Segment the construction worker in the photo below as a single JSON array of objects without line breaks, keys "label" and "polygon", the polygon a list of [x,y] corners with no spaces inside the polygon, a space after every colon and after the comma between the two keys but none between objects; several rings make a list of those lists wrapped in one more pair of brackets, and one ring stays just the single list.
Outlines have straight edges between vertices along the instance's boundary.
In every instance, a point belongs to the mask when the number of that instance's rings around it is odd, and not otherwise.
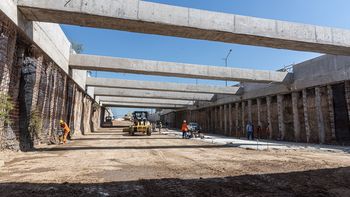
[{"label": "construction worker", "polygon": [[187,136],[187,134],[188,128],[187,123],[185,119],[182,124],[181,130],[182,132],[182,137],[184,140]]},{"label": "construction worker", "polygon": [[67,138],[70,132],[70,128],[68,127],[67,123],[66,123],[62,120],[60,120],[60,125],[63,130],[64,133],[63,138],[63,143],[66,144],[67,140]]},{"label": "construction worker", "polygon": [[246,126],[246,128],[247,136],[248,140],[252,140],[255,138],[253,136],[254,128],[253,124],[249,121]]}]

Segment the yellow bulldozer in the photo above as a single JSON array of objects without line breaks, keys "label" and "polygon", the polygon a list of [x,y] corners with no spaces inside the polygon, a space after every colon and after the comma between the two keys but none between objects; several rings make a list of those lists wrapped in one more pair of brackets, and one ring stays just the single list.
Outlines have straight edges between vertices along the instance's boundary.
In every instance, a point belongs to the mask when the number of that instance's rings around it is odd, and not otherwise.
[{"label": "yellow bulldozer", "polygon": [[149,113],[146,111],[136,111],[132,113],[133,125],[129,127],[129,133],[132,137],[133,136],[137,133],[141,133],[145,135],[151,136],[152,132],[152,130],[150,122],[148,120]]}]

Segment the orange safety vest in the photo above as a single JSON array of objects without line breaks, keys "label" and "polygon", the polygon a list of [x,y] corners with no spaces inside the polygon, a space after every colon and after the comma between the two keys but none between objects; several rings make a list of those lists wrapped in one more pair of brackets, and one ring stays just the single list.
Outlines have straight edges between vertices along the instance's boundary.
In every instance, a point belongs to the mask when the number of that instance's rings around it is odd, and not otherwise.
[{"label": "orange safety vest", "polygon": [[70,129],[66,123],[62,123],[64,124],[60,124],[60,125],[63,129],[65,133],[68,132],[70,132]]},{"label": "orange safety vest", "polygon": [[184,132],[187,132],[188,131],[188,127],[186,123],[183,123],[182,126],[181,130]]}]

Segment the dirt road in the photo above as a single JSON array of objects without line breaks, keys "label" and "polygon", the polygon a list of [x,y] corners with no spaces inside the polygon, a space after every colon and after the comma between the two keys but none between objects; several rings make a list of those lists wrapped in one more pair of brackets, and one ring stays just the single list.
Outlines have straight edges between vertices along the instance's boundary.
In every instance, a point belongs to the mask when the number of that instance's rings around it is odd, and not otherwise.
[{"label": "dirt road", "polygon": [[350,155],[345,153],[317,152],[293,150],[287,151],[278,150],[262,151],[249,150],[205,143],[198,141],[180,139],[173,136],[154,134],[150,136],[128,136],[119,130],[104,129],[104,130],[74,139],[70,144],[61,146],[43,146],[32,152],[15,154],[10,152],[0,153],[1,157],[5,159],[5,167],[0,168],[0,196],[163,196],[269,196],[350,196]]}]

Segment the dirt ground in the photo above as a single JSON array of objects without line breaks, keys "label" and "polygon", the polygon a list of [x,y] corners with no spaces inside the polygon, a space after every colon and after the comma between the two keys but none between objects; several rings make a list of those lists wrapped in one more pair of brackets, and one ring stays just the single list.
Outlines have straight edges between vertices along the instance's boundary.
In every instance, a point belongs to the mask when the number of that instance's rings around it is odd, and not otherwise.
[{"label": "dirt ground", "polygon": [[206,143],[199,141],[179,139],[173,136],[154,133],[152,136],[129,136],[120,129],[104,129],[98,132],[79,137],[67,145],[55,146],[43,146],[32,152],[22,153],[5,152],[0,153],[1,159],[5,161],[5,166],[0,168],[0,196],[136,196],[246,196],[350,196],[350,155],[346,153],[341,153],[299,150],[275,150],[263,151],[249,150]]}]

